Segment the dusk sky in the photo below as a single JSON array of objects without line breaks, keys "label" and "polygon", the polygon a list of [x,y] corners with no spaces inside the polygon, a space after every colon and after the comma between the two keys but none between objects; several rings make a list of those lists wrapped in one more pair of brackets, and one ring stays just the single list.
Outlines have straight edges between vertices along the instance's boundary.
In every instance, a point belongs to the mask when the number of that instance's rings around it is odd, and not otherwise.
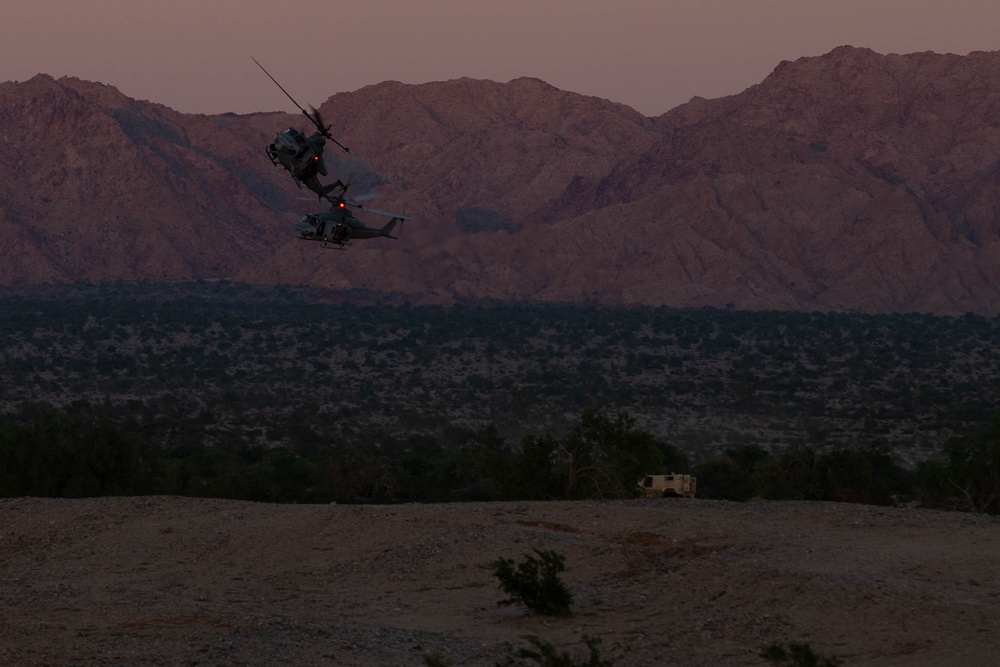
[{"label": "dusk sky", "polygon": [[4,0],[0,9],[0,81],[23,81],[39,73],[74,76],[113,85],[130,97],[154,101],[188,113],[248,112],[295,109],[252,62],[254,55],[300,103],[318,105],[331,95],[387,80],[415,83],[470,77],[504,82],[522,76],[538,77],[559,88],[624,103],[647,115],[658,115],[696,96],[712,98],[738,93],[766,77],[780,61],[823,54],[840,45],[867,47],[881,53],[992,51],[1000,49],[1000,0],[450,0],[376,0],[279,2],[268,0]]}]

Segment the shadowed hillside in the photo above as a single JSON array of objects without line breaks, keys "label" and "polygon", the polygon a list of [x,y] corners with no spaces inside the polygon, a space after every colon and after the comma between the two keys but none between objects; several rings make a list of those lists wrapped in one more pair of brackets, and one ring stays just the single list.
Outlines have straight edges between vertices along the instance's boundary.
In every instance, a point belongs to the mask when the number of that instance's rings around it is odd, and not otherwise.
[{"label": "shadowed hillside", "polygon": [[[276,130],[307,123],[300,115],[278,113],[210,116],[180,114],[154,103],[131,100],[109,86],[65,78],[0,84],[0,150],[10,157],[0,165],[0,231],[8,241],[0,251],[0,283],[18,283],[229,277],[262,284],[306,284],[339,290],[361,289],[396,294],[414,303],[448,303],[464,299],[535,300],[613,305],[725,306],[748,309],[997,314],[1000,310],[1000,228],[996,212],[1000,201],[1000,53],[883,55],[844,46],[824,56],[781,63],[765,81],[736,96],[713,100],[697,99],[656,118],[647,118],[622,105],[562,91],[530,77],[502,83],[464,79],[413,86],[389,82],[333,96],[320,106],[335,135],[391,181],[377,205],[414,215],[397,240],[369,240],[336,255],[294,240],[291,227],[301,214],[319,211],[267,159],[262,149]],[[352,183],[371,182],[375,177],[328,146],[328,157]]]}]

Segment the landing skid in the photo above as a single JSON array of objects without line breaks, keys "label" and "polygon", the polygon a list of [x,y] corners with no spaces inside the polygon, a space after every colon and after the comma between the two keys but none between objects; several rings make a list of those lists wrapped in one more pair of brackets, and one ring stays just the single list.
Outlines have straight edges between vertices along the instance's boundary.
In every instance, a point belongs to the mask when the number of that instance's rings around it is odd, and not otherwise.
[{"label": "landing skid", "polygon": [[351,245],[350,242],[331,241],[325,238],[321,238],[313,235],[301,235],[296,238],[303,241],[317,242],[321,243],[321,247],[325,249],[337,250],[337,249],[341,250],[346,249],[347,246]]}]

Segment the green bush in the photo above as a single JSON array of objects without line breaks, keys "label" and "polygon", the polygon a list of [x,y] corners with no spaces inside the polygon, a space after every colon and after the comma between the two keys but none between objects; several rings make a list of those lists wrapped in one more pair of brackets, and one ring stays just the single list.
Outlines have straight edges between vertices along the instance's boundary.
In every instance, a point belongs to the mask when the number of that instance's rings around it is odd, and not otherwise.
[{"label": "green bush", "polygon": [[1000,514],[1000,414],[997,414],[978,428],[972,436],[954,438],[946,444],[947,462],[947,480],[952,488],[955,505],[967,511],[991,514]]},{"label": "green bush", "polygon": [[748,477],[740,468],[738,463],[728,456],[723,455],[697,463],[693,468],[692,473],[697,479],[697,493],[700,498],[737,501],[746,501],[752,496],[753,488]]},{"label": "green bush", "polygon": [[424,661],[425,667],[451,667],[453,663],[447,660],[436,653],[424,654]]},{"label": "green bush", "polygon": [[839,658],[832,656],[824,656],[816,654],[808,644],[802,643],[790,642],[787,648],[779,643],[775,642],[761,651],[760,657],[777,664],[793,667],[837,667],[842,664]]},{"label": "green bush", "polygon": [[564,556],[553,551],[544,551],[535,549],[536,557],[526,554],[524,562],[517,564],[511,559],[500,559],[496,561],[494,574],[499,580],[501,588],[509,597],[498,602],[499,605],[524,604],[529,610],[546,615],[569,615],[572,595],[558,576],[564,569]]},{"label": "green bush", "polygon": [[125,431],[109,420],[66,416],[48,407],[41,407],[34,415],[27,411],[18,418],[0,418],[0,497],[32,496],[49,497],[91,497],[132,494],[136,492],[144,443],[135,435]]},{"label": "green bush", "polygon": [[[552,644],[537,637],[527,637],[534,648],[522,648],[518,653],[519,658],[531,660],[543,667],[612,667],[613,663],[609,660],[602,660],[597,647],[601,639],[584,635],[583,640],[588,647],[589,655],[586,661],[576,661],[566,652],[559,653]],[[520,667],[531,664],[523,660],[517,661],[511,657],[507,657],[504,661],[496,663],[496,667]]]}]

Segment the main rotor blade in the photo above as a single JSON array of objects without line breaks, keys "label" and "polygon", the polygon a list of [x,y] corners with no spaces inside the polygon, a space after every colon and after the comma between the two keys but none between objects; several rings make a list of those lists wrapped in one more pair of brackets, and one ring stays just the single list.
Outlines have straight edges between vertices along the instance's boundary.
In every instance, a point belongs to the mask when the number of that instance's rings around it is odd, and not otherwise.
[{"label": "main rotor blade", "polygon": [[359,203],[365,201],[377,198],[380,196],[378,192],[372,191],[356,196],[352,196],[348,201],[355,203]]},{"label": "main rotor blade", "polygon": [[329,133],[329,126],[324,126],[320,114],[314,107],[310,107],[312,114],[299,104],[256,59],[251,56],[252,59],[264,72],[310,121],[324,137],[332,141],[346,152],[351,154],[351,150],[340,142]]},{"label": "main rotor blade", "polygon": [[392,212],[360,205],[356,205],[357,208],[364,211],[375,214],[390,217],[396,217],[402,220],[412,220],[412,217]]},{"label": "main rotor blade", "polygon": [[308,117],[312,120],[312,119],[303,107],[297,103],[297,102],[276,80],[256,59],[251,56],[252,59],[264,72],[295,105],[298,108]]}]

